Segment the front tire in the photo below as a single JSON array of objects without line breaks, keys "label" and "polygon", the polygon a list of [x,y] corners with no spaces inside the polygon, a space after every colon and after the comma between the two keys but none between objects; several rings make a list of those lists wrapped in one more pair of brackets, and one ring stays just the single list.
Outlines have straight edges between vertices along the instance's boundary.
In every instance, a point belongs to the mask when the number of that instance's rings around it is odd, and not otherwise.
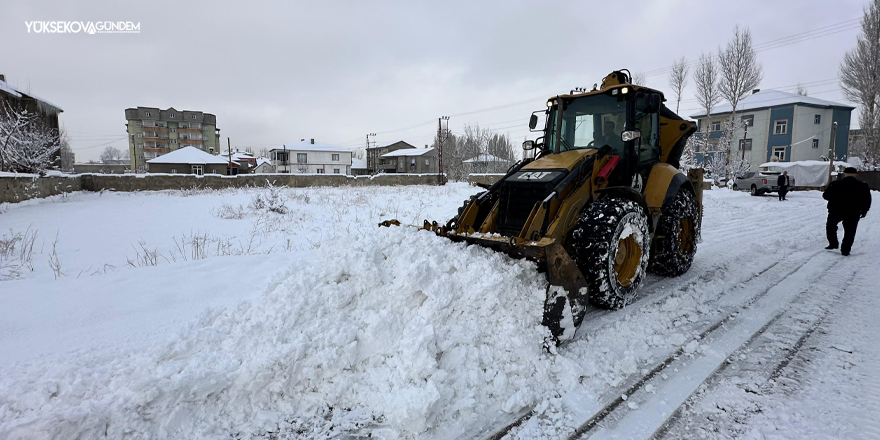
[{"label": "front tire", "polygon": [[752,196],[757,196],[759,195],[758,192],[756,185],[752,185],[751,187],[751,191],[750,192]]},{"label": "front tire", "polygon": [[669,206],[664,207],[654,237],[649,267],[650,272],[663,276],[679,276],[687,272],[691,267],[697,248],[696,237],[698,237],[699,209],[694,196],[691,192],[682,189],[678,192]]},{"label": "front tire", "polygon": [[643,280],[649,257],[649,234],[646,214],[640,205],[630,200],[612,198],[598,199],[583,212],[572,234],[572,256],[588,283],[589,299],[596,306],[612,309],[620,308],[631,302]]}]

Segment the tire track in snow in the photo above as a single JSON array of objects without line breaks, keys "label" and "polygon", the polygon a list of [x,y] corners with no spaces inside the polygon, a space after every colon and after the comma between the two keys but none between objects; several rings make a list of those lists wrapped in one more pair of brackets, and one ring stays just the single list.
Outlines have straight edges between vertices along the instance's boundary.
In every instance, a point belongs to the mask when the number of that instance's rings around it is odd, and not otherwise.
[{"label": "tire track in snow", "polygon": [[[630,379],[623,389],[616,388],[606,395],[604,405],[587,418],[569,438],[578,438],[592,429],[615,410],[623,401],[621,394],[630,395],[640,389],[649,381],[671,364],[685,352],[683,346],[675,350],[663,360],[654,364],[653,368],[646,374]],[[818,252],[814,252],[809,254],[794,267],[789,269],[778,279],[772,276],[772,269],[777,268],[779,262],[777,261],[735,283],[737,291],[748,292],[752,284],[766,282],[769,286],[753,296],[744,297],[743,308],[747,307],[770,290],[775,285],[791,276],[805,266]],[[534,407],[523,411],[521,415],[503,427],[492,430],[486,430],[492,433],[485,437],[477,436],[489,440],[500,440],[535,415]],[[737,308],[724,317],[703,328],[697,339],[703,339],[711,333],[721,327],[726,321],[739,312],[742,308]],[[639,302],[644,302],[637,308],[628,305],[633,314],[644,307],[650,307],[676,292],[686,292],[686,289],[677,289],[658,298],[642,297]],[[600,319],[595,320],[596,330],[619,319],[619,311],[604,311]],[[723,281],[717,288],[721,289],[731,284]],[[710,272],[695,274],[693,278],[698,278]],[[654,300],[646,303],[647,299]],[[582,327],[587,324],[586,320]]]},{"label": "tire track in snow", "polygon": [[[670,374],[659,387],[657,393],[646,397],[640,409],[626,410],[615,417],[617,423],[612,426],[599,426],[600,422],[611,415],[625,399],[619,396],[605,413],[597,416],[581,427],[571,438],[588,438],[597,440],[615,438],[649,438],[664,425],[675,410],[706,380],[711,377],[732,353],[748,343],[764,331],[781,316],[799,292],[808,289],[812,282],[830,269],[819,265],[821,259],[810,258],[781,280],[779,284],[772,286],[750,299],[744,307],[733,311],[701,334],[697,339],[704,340],[711,335],[714,339],[709,349],[686,364],[679,357],[684,353],[683,348],[667,359],[663,368],[656,369],[628,390],[627,396],[631,396],[661,371],[666,371]],[[780,284],[790,278],[804,288],[796,290],[786,284]],[[719,329],[724,330],[716,336],[712,333]]]}]

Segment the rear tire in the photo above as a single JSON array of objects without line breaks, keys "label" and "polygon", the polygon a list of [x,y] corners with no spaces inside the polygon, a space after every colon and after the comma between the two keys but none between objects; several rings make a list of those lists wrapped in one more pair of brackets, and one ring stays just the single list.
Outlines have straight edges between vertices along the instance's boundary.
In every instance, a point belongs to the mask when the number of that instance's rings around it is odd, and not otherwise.
[{"label": "rear tire", "polygon": [[654,273],[663,276],[679,276],[687,272],[691,267],[697,248],[696,237],[698,237],[699,211],[694,195],[690,192],[682,189],[676,195],[671,203],[663,209],[655,234],[652,246],[649,270]]},{"label": "rear tire", "polygon": [[614,309],[620,308],[631,302],[643,280],[649,257],[649,234],[646,214],[640,205],[630,200],[609,198],[597,200],[583,212],[572,234],[572,257],[587,281],[590,302],[599,307]]}]

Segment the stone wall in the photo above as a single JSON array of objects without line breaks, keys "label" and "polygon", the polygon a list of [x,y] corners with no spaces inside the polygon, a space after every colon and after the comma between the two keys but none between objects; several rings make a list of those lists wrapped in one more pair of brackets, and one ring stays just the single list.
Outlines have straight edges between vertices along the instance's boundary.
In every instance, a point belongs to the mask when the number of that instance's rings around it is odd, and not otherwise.
[{"label": "stone wall", "polygon": [[0,176],[0,203],[14,203],[34,198],[40,198],[65,193],[82,190],[82,181],[80,176],[62,177],[39,177],[35,175],[25,175],[23,176]]},{"label": "stone wall", "polygon": [[437,185],[441,178],[437,175],[394,174],[373,176],[355,176],[318,174],[314,175],[290,174],[251,174],[234,176],[208,175],[201,176],[180,174],[140,174],[136,175],[85,174],[66,177],[0,176],[0,203],[7,202],[11,203],[63,193],[82,190],[89,191],[111,190],[128,192],[137,191],[173,190],[197,188],[219,189],[237,187],[264,187],[270,185],[297,188],[311,187],[431,185]]},{"label": "stone wall", "polygon": [[506,174],[498,173],[500,174],[470,174],[468,177],[468,183],[472,185],[492,185]]}]

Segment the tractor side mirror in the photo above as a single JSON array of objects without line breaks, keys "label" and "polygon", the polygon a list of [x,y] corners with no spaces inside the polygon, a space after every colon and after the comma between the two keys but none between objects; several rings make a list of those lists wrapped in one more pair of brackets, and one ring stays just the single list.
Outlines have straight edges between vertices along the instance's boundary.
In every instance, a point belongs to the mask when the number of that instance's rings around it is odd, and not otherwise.
[{"label": "tractor side mirror", "polygon": [[535,147],[535,142],[531,140],[527,140],[523,142],[522,147],[524,151],[533,150]]},{"label": "tractor side mirror", "polygon": [[534,129],[537,125],[538,119],[537,115],[533,114],[532,114],[529,120],[529,129]]},{"label": "tractor side mirror", "polygon": [[640,130],[631,130],[629,131],[625,131],[621,133],[621,139],[624,143],[625,142],[637,139],[641,137],[641,133]]}]

